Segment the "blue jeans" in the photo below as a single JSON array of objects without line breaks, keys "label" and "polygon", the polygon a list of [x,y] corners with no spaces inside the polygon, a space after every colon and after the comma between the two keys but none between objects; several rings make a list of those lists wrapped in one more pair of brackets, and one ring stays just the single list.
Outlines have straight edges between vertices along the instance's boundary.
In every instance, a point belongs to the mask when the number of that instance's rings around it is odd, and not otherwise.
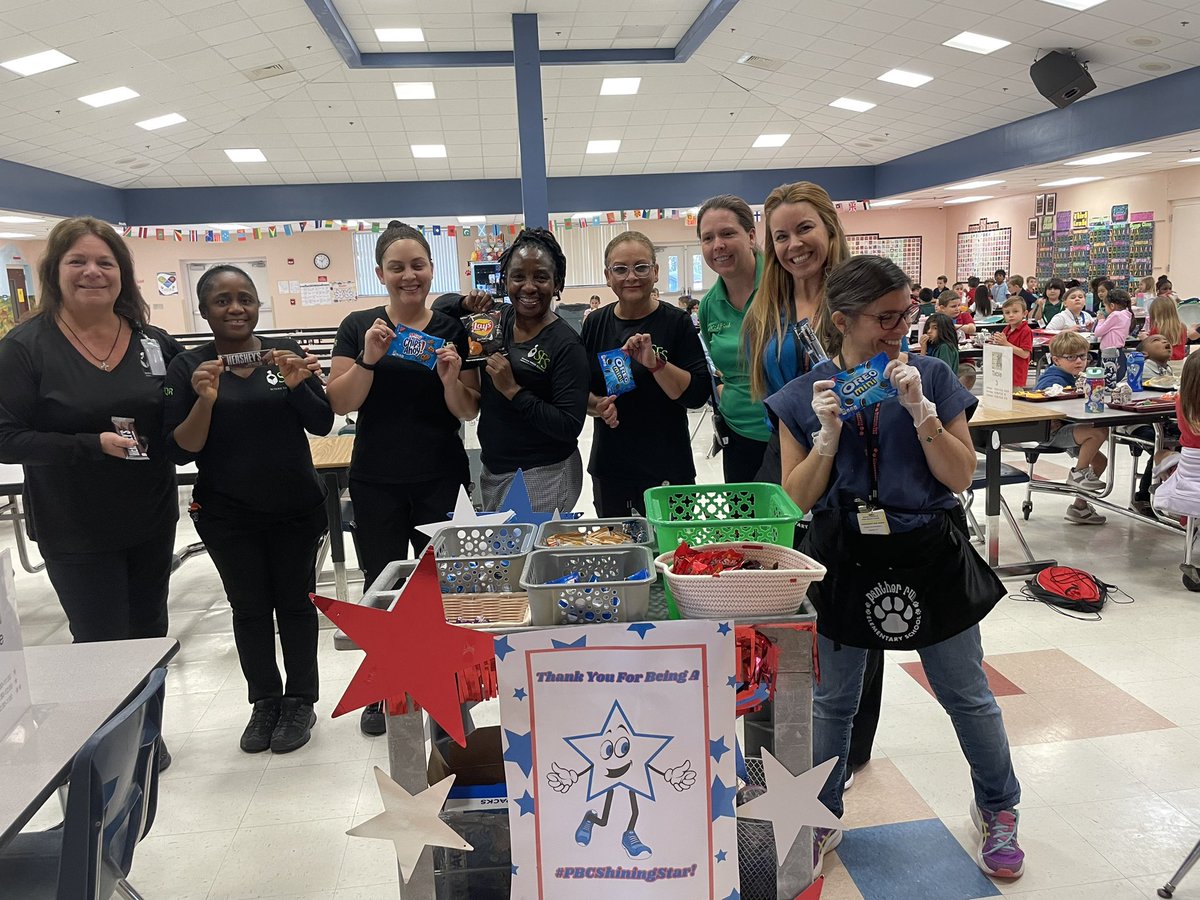
[{"label": "blue jeans", "polygon": [[[983,653],[978,625],[951,638],[919,651],[926,675],[937,699],[950,716],[971,771],[976,804],[983,810],[995,812],[1015,807],[1020,801],[1020,787],[1013,769],[1001,712],[989,687],[982,665]],[[821,681],[814,687],[813,710],[813,765],[834,757],[839,758],[819,798],[837,815],[843,815],[843,792],[853,719],[858,709],[868,650],[842,645],[835,651],[833,641],[818,634],[818,647]]]}]

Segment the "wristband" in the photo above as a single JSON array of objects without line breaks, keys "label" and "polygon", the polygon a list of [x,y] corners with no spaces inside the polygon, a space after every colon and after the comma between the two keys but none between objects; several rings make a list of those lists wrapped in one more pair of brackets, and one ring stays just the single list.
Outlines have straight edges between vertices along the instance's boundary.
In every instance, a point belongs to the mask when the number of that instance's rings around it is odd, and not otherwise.
[{"label": "wristband", "polygon": [[369,364],[364,361],[363,353],[361,351],[354,361],[356,365],[368,371],[374,372],[377,364]]},{"label": "wristband", "polygon": [[651,374],[655,374],[665,368],[667,364],[668,364],[666,360],[659,358],[657,364],[653,367],[646,367]]}]

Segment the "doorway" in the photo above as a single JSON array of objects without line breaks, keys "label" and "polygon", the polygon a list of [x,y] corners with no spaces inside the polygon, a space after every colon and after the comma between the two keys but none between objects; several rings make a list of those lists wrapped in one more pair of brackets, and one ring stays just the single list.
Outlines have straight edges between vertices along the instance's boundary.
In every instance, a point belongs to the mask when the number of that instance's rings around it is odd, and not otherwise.
[{"label": "doorway", "polygon": [[715,280],[715,274],[705,264],[698,244],[655,246],[660,272],[657,286],[661,295],[676,295],[689,294],[699,299]]},{"label": "doorway", "polygon": [[17,321],[22,321],[30,309],[29,305],[28,290],[24,268],[7,268],[6,272],[9,285],[11,302]]},{"label": "doorway", "polygon": [[233,265],[243,270],[251,277],[261,302],[257,330],[275,329],[272,292],[265,258],[252,259],[223,259],[204,261],[181,261],[186,273],[187,294],[183,297],[185,321],[190,322],[190,332],[200,334],[211,334],[211,328],[206,320],[199,315],[197,285],[202,275],[211,268],[222,265]]}]

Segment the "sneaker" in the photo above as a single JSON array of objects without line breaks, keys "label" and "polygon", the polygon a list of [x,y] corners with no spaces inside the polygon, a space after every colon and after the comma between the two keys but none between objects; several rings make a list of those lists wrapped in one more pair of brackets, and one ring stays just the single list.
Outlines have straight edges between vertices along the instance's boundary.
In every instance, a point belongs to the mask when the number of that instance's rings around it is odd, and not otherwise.
[{"label": "sneaker", "polygon": [[854,783],[855,775],[854,771],[848,768],[843,788],[844,793],[850,789]]},{"label": "sneaker", "polygon": [[577,844],[584,847],[588,846],[591,840],[594,823],[593,816],[596,814],[590,809],[585,815],[575,833],[575,839]]},{"label": "sneaker", "polygon": [[623,832],[622,839],[622,845],[628,857],[635,860],[649,858],[652,854],[651,848],[645,845],[638,837],[633,829]]},{"label": "sneaker", "polygon": [[985,873],[994,877],[1016,879],[1023,874],[1024,854],[1018,843],[1018,831],[1019,813],[1014,809],[992,812],[981,810],[972,802],[970,813],[973,823],[980,833],[980,846],[976,853],[976,862]]},{"label": "sneaker", "polygon": [[158,752],[158,772],[161,773],[167,770],[172,763],[173,759],[164,741],[160,738]]},{"label": "sneaker", "polygon": [[1134,512],[1147,517],[1154,518],[1153,508],[1151,502],[1148,498],[1135,498],[1131,503],[1131,507]]},{"label": "sneaker", "polygon": [[1073,505],[1068,507],[1065,514],[1065,519],[1073,524],[1082,525],[1103,525],[1106,521],[1106,517],[1100,514],[1089,503],[1081,508]]},{"label": "sneaker", "polygon": [[1094,474],[1090,466],[1080,470],[1073,469],[1069,472],[1068,479],[1069,484],[1080,489],[1090,491],[1102,491],[1106,487],[1105,483]]},{"label": "sneaker", "polygon": [[820,876],[823,865],[823,859],[825,855],[838,847],[842,841],[843,833],[841,829],[814,828],[813,835],[813,880]]},{"label": "sneaker", "polygon": [[291,752],[301,747],[309,741],[312,727],[317,723],[313,705],[298,698],[285,696],[282,701],[278,722],[271,737],[270,746],[273,753],[280,754]]},{"label": "sneaker", "polygon": [[363,734],[370,736],[380,736],[386,733],[386,719],[383,709],[383,702],[370,704],[363,709],[360,720],[360,729]]},{"label": "sneaker", "polygon": [[240,739],[240,748],[244,753],[260,753],[270,748],[272,736],[280,717],[280,700],[273,698],[255,701],[251,717]]}]

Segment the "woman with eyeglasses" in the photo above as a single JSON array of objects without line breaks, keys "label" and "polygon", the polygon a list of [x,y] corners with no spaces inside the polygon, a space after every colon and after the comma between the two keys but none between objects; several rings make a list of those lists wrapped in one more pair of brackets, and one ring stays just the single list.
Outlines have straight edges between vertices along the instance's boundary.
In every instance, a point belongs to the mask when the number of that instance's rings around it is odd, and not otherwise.
[{"label": "woman with eyeglasses", "polygon": [[[587,412],[597,418],[588,470],[592,477],[595,506],[600,518],[630,515],[634,509],[644,512],[643,492],[651,486],[694,483],[695,471],[686,409],[700,407],[710,395],[709,374],[702,346],[690,317],[684,311],[654,299],[651,292],[659,275],[653,243],[643,234],[629,230],[612,239],[605,250],[605,277],[618,302],[602,306],[585,320],[581,337],[591,366],[591,393]],[[631,361],[634,388],[618,396],[609,392],[598,354],[623,349]]]},{"label": "woman with eyeglasses", "polygon": [[[942,361],[901,354],[900,341],[914,315],[908,276],[892,262],[877,256],[857,256],[835,268],[826,281],[826,301],[835,336],[829,351],[832,357],[766,400],[767,409],[780,426],[785,490],[802,509],[812,510],[813,521],[801,549],[827,567],[827,575],[808,592],[816,607],[821,676],[813,695],[813,760],[838,760],[819,797],[837,816],[843,812],[844,772],[870,648],[917,650],[935,696],[951,718],[971,771],[974,797],[970,812],[978,833],[974,860],[986,874],[1003,878],[1021,877],[1024,857],[1017,839],[1019,784],[1014,772],[1002,716],[984,672],[979,622],[1005,594],[1004,587],[971,546],[958,495],[973,482],[976,456],[966,422],[978,403]],[[890,360],[880,374],[899,394],[858,409],[845,419],[834,379],[883,353]],[[823,856],[841,842],[840,830],[815,829],[813,867],[819,873]]]}]

